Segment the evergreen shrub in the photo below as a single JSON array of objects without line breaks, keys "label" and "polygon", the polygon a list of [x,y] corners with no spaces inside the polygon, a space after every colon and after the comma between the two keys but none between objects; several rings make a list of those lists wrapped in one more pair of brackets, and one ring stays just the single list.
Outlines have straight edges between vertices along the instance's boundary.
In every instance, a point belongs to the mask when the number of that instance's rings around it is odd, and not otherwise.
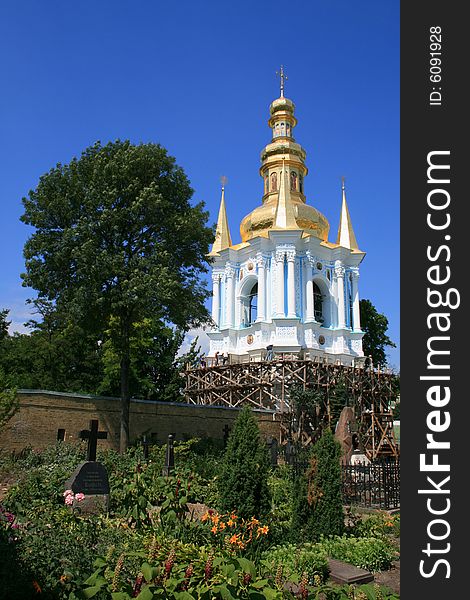
[{"label": "evergreen shrub", "polygon": [[296,475],[293,487],[293,509],[292,530],[293,538],[303,541],[317,541],[321,536],[342,535],[344,531],[344,515],[342,501],[340,456],[341,458],[341,447],[328,428],[313,447],[307,471]]},{"label": "evergreen shrub", "polygon": [[232,430],[222,462],[218,482],[220,511],[233,511],[241,518],[262,517],[266,516],[270,508],[270,494],[268,485],[269,461],[267,446],[261,438],[258,424],[249,407],[244,407],[241,411]]}]

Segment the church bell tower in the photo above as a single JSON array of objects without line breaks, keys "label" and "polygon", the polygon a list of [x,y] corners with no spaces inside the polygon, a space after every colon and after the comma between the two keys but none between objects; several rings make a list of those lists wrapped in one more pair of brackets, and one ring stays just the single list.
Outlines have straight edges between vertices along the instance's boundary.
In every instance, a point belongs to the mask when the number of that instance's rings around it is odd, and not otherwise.
[{"label": "church bell tower", "polygon": [[293,353],[312,358],[322,357],[348,364],[363,356],[358,293],[359,266],[365,255],[358,247],[347,204],[344,178],[342,183],[340,223],[336,243],[328,241],[330,227],[327,218],[307,202],[305,180],[308,174],[305,149],[293,138],[297,122],[294,103],[284,96],[285,75],[281,66],[280,77],[280,96],[271,103],[268,124],[272,137],[261,153],[260,175],[263,183],[262,204],[244,217],[240,225],[241,243],[233,245],[226,212],[225,188],[223,184],[215,241],[210,255],[213,259],[212,277],[213,285],[212,313],[213,327],[208,333],[211,342],[209,356],[223,353],[242,358],[248,356],[255,360],[264,359],[268,346],[275,353]]}]

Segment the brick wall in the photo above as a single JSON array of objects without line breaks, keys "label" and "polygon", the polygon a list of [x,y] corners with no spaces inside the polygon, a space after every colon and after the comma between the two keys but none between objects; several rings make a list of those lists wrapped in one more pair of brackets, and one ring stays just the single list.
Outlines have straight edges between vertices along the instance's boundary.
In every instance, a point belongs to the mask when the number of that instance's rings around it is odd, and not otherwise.
[{"label": "brick wall", "polygon": [[[65,429],[65,439],[69,441],[79,439],[79,431],[89,428],[90,419],[98,419],[100,430],[108,431],[108,439],[99,441],[100,447],[119,449],[120,411],[120,399],[113,398],[35,390],[18,390],[20,408],[0,433],[0,449],[19,451],[27,446],[40,449],[56,441],[58,429]],[[152,437],[154,441],[161,443],[165,441],[170,433],[175,435],[175,439],[182,440],[197,437],[223,438],[225,424],[231,428],[238,414],[238,409],[219,407],[197,406],[182,403],[178,404],[137,400],[131,400],[130,423],[131,441],[145,434]],[[279,416],[270,411],[255,411],[263,436],[279,438]]]}]

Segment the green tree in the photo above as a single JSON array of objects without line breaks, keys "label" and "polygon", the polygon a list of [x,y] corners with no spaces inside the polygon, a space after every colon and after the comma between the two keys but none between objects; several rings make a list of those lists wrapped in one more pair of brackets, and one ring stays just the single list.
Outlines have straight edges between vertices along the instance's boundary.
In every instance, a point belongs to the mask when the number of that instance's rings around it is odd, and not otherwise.
[{"label": "green tree", "polygon": [[364,299],[360,301],[360,313],[361,327],[364,332],[363,343],[363,351],[366,356],[371,356],[374,365],[385,366],[387,363],[385,349],[387,347],[396,347],[395,343],[386,334],[388,327],[388,320],[386,316],[378,312],[370,300]]},{"label": "green tree", "polygon": [[342,535],[344,531],[344,516],[342,502],[341,477],[341,446],[335,439],[330,429],[325,429],[321,437],[313,447],[308,468],[305,473],[297,475],[293,488],[293,511],[292,528],[294,537],[306,541],[318,540],[321,535]]},{"label": "green tree", "polygon": [[208,216],[201,202],[193,207],[190,202],[193,192],[183,171],[161,146],[153,144],[132,145],[129,141],[117,141],[103,146],[98,142],[66,165],[59,164],[41,177],[38,185],[23,201],[25,211],[21,220],[37,229],[25,243],[26,272],[23,276],[25,285],[37,290],[39,299],[52,302],[57,312],[102,340],[104,331],[111,331],[111,343],[118,359],[121,402],[121,424],[120,447],[123,452],[129,444],[129,418],[131,369],[133,346],[131,341],[136,325],[147,318],[166,325],[173,324],[183,331],[208,321],[209,317],[203,301],[209,296],[200,275],[207,271],[206,257],[214,231],[206,226]]},{"label": "green tree", "polygon": [[269,461],[267,445],[261,438],[258,424],[250,408],[246,405],[238,416],[230,435],[222,463],[218,483],[221,510],[228,511],[235,511],[241,518],[262,517],[268,513],[270,506],[270,495],[268,485]]},{"label": "green tree", "polygon": [[8,328],[11,323],[12,322],[7,321],[7,317],[9,313],[9,309],[5,309],[0,311],[0,343],[6,338],[8,337]]}]

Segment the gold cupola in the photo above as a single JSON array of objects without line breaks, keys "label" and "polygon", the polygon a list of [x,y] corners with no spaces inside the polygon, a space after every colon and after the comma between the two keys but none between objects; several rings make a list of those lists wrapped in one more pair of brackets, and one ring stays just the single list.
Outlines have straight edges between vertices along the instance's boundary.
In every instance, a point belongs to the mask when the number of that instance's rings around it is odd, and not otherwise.
[{"label": "gold cupola", "polygon": [[[268,124],[272,131],[272,141],[262,150],[260,173],[264,183],[264,193],[262,199],[262,205],[256,208],[241,221],[240,228],[242,243],[256,237],[269,237],[269,231],[282,229],[303,231],[304,235],[312,235],[324,241],[328,240],[329,224],[325,216],[312,206],[306,204],[306,198],[304,192],[304,178],[308,172],[305,162],[306,152],[293,138],[293,129],[298,124],[294,114],[295,106],[292,100],[284,97],[284,85],[285,75],[281,66],[280,76],[281,80],[280,97],[271,103]],[[289,218],[278,218],[285,214]]]}]

